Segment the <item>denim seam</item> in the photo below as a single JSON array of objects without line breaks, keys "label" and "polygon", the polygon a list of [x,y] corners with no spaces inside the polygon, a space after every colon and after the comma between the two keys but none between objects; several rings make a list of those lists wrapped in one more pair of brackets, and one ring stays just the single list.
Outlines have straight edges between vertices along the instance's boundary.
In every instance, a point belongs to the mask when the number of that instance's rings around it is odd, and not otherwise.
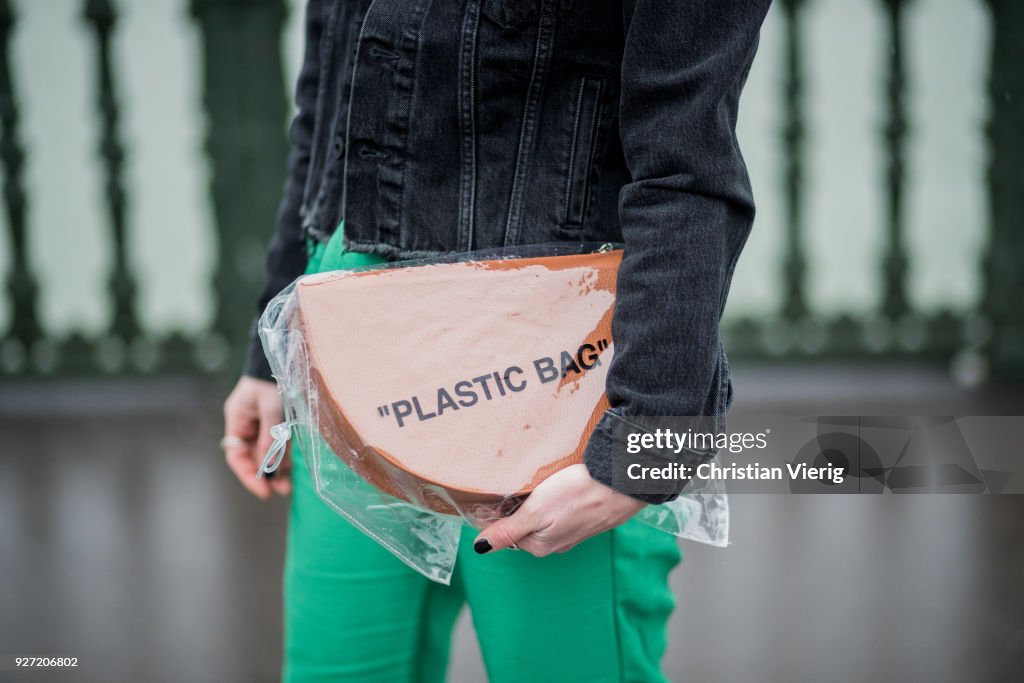
[{"label": "denim seam", "polygon": [[319,66],[317,74],[317,95],[314,116],[314,123],[310,145],[310,154],[300,207],[300,217],[312,210],[315,203],[313,188],[314,180],[326,162],[322,155],[327,154],[323,144],[318,144],[322,137],[325,120],[326,95],[330,61],[329,56],[333,52],[335,31],[340,11],[340,5],[334,5],[324,27],[318,51]]},{"label": "denim seam", "polygon": [[603,79],[592,77],[586,77],[596,82],[597,90],[595,95],[594,108],[591,121],[589,122],[591,135],[586,154],[586,162],[583,169],[584,174],[581,198],[582,203],[581,208],[579,224],[584,225],[589,210],[592,187],[592,174],[599,136],[602,113],[602,103],[605,83]]},{"label": "denim seam", "polygon": [[352,105],[356,98],[356,76],[358,69],[360,52],[362,47],[364,34],[375,0],[371,0],[363,16],[356,44],[353,60],[350,82],[349,97],[346,110],[345,137],[346,143],[346,152],[342,169],[342,180],[340,210],[342,218],[346,216],[347,200],[348,170],[350,155],[349,151],[350,145],[350,136],[352,113]]},{"label": "denim seam", "polygon": [[476,158],[476,57],[478,42],[480,18],[480,0],[467,3],[461,39],[459,68],[460,72],[459,105],[462,134],[460,193],[459,238],[462,249],[471,250],[474,238],[475,194],[477,177]]},{"label": "denim seam", "polygon": [[[589,204],[589,197],[591,189],[590,176],[596,149],[601,113],[601,99],[603,91],[603,78],[583,74],[580,80],[579,92],[577,98],[573,130],[570,149],[569,166],[567,171],[562,225],[575,227],[584,225]],[[597,89],[594,101],[594,107],[588,124],[590,132],[589,143],[586,150],[579,150],[579,136],[583,113],[584,97],[588,83],[596,83]],[[581,152],[583,152],[581,173],[582,177],[582,186],[578,194],[581,204],[579,215],[575,215],[572,204],[574,199],[573,187],[577,179],[576,166]]]},{"label": "denim seam", "polygon": [[[719,310],[724,311],[728,294],[728,286],[733,276],[740,255],[750,234],[749,226],[753,221],[756,208],[751,205],[751,219],[747,232],[730,259],[725,271],[721,295],[719,302]],[[759,42],[759,33],[747,55],[745,68],[738,81],[734,84],[735,94],[738,101],[752,66]],[[747,174],[746,163],[739,151],[739,143],[734,119],[731,134],[733,146],[737,151],[744,174]],[[748,174],[748,190],[750,190]]]},{"label": "denim seam", "polygon": [[566,176],[566,183],[564,195],[564,201],[563,224],[568,223],[569,217],[571,210],[570,204],[571,200],[571,190],[574,178],[575,165],[577,150],[579,129],[583,100],[586,84],[586,77],[581,77],[576,102],[574,117],[574,122],[572,136],[570,143],[570,152],[568,166]]},{"label": "denim seam", "polygon": [[462,251],[458,249],[448,250],[419,250],[407,249],[385,242],[373,240],[358,240],[350,239],[347,234],[342,239],[346,250],[358,253],[376,254],[391,260],[404,260],[426,258],[432,258]]},{"label": "denim seam", "polygon": [[546,78],[554,35],[555,14],[553,5],[555,0],[542,0],[539,15],[532,72],[524,105],[522,123],[515,164],[506,225],[504,245],[509,246],[514,245],[518,240],[521,228],[522,205],[527,183],[527,174],[536,130],[540,99],[543,91],[543,84]]},{"label": "denim seam", "polygon": [[410,123],[415,109],[416,85],[416,65],[428,0],[418,0],[408,10],[408,19],[396,42],[399,49],[392,67],[394,86],[387,117],[388,131],[385,148],[394,151],[379,162],[377,172],[378,198],[381,211],[380,224],[386,218],[394,222],[400,244],[409,243],[403,230],[405,226],[404,198],[409,168],[408,153]]},{"label": "denim seam", "polygon": [[417,76],[415,66],[418,60],[425,18],[430,4],[430,0],[422,0],[416,4],[413,14],[416,18],[415,32],[403,32],[403,45],[414,51],[414,56],[406,72],[406,67],[399,61],[396,67],[397,72],[407,78],[407,106],[405,114],[402,148],[403,152],[400,180],[400,191],[402,195],[397,201],[397,217],[400,239],[403,243],[407,243],[402,234],[405,223],[405,190],[408,186],[408,174],[409,170],[408,153],[410,138],[411,121],[416,110],[416,82]]}]

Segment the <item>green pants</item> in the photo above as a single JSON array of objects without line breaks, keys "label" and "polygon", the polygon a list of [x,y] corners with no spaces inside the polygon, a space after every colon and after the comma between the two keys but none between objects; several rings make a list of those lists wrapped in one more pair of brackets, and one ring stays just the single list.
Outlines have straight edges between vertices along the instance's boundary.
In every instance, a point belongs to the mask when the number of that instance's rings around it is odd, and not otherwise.
[{"label": "green pants", "polygon": [[[339,681],[396,683],[444,680],[453,626],[463,604],[469,607],[490,681],[558,682],[663,681],[658,665],[666,647],[666,623],[675,603],[666,579],[681,558],[675,538],[634,520],[589,540],[566,553],[538,559],[524,552],[502,551],[480,557],[471,549],[475,531],[465,527],[450,587],[434,583],[412,570],[334,512],[318,498],[301,456],[294,452],[294,481],[284,581],[285,613],[285,681]],[[375,257],[344,252],[339,238],[312,251],[310,272],[349,268],[380,261]]]}]

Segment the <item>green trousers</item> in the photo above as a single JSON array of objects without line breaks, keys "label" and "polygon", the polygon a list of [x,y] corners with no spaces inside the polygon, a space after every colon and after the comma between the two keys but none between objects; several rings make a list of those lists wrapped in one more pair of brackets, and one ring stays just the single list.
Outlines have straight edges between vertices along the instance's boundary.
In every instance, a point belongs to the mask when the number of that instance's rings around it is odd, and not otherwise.
[{"label": "green trousers", "polygon": [[[327,681],[398,683],[445,680],[453,626],[462,607],[468,605],[490,681],[581,683],[664,681],[659,664],[666,647],[666,623],[675,603],[666,579],[681,557],[674,537],[633,520],[587,541],[568,552],[537,559],[527,553],[507,550],[481,556],[472,550],[475,531],[465,527],[450,587],[435,583],[415,572],[346,521],[318,498],[303,460],[296,450],[284,586],[285,638],[283,679],[296,682]],[[381,261],[377,257],[343,251],[339,230],[335,240],[311,250],[309,272],[352,268]]]}]

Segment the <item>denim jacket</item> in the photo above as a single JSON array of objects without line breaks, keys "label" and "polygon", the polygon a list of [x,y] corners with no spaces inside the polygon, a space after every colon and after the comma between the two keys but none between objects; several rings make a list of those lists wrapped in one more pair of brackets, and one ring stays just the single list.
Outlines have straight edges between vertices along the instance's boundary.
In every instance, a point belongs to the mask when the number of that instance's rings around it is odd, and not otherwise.
[{"label": "denim jacket", "polygon": [[[326,240],[344,217],[347,249],[398,258],[553,241],[620,241],[625,244],[613,321],[615,353],[606,378],[610,409],[597,425],[584,457],[593,477],[611,485],[611,432],[616,420],[629,416],[724,415],[733,396],[728,366],[719,337],[719,323],[734,267],[755,215],[751,189],[735,133],[738,105],[769,0],[311,0],[306,9],[305,55],[298,80],[287,178],[270,249],[260,309],[306,268],[306,239]],[[245,374],[270,379],[270,370],[254,336]]]}]

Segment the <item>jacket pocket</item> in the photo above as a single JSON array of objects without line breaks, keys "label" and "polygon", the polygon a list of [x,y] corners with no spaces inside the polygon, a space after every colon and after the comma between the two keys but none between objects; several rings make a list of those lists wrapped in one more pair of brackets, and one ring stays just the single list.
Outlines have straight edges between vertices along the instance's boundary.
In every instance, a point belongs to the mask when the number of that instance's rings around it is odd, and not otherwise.
[{"label": "jacket pocket", "polygon": [[604,85],[603,77],[585,75],[580,80],[574,103],[572,129],[564,192],[562,224],[570,226],[582,225],[586,216],[590,197],[591,173],[600,122],[601,97]]}]

